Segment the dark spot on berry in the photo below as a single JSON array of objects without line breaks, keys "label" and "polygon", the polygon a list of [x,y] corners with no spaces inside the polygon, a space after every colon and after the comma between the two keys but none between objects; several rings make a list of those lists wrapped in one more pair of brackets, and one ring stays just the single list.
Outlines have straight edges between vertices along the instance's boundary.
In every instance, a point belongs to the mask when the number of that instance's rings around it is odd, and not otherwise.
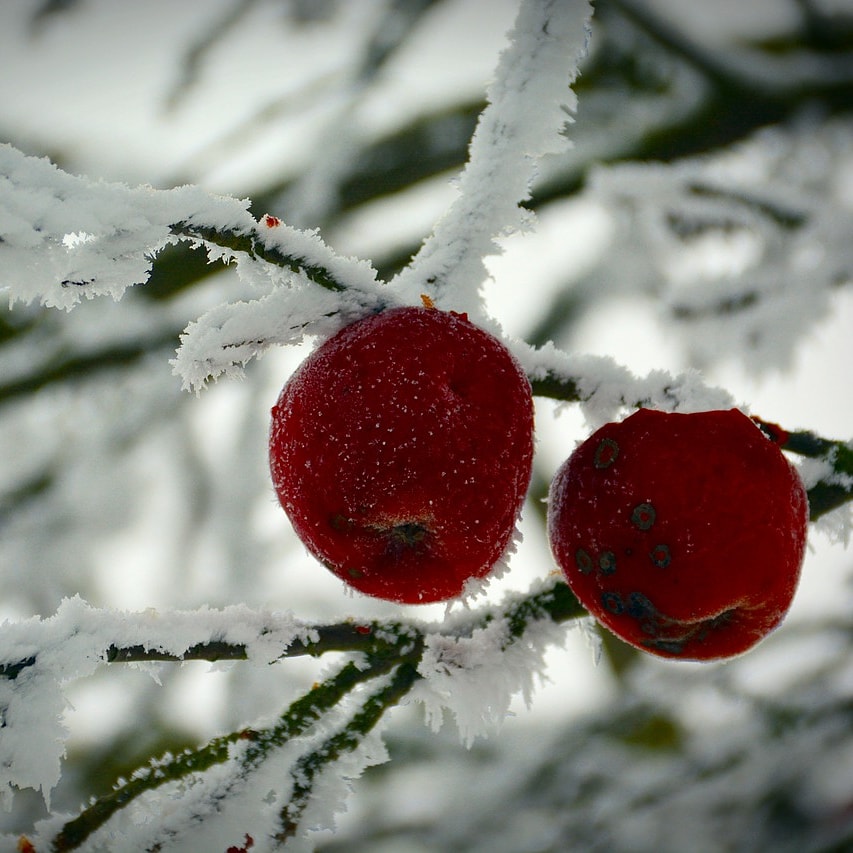
[{"label": "dark spot on berry", "polygon": [[410,551],[421,552],[425,550],[427,541],[429,537],[429,530],[421,524],[410,522],[395,525],[389,529],[378,531],[386,538],[386,554],[394,560],[401,558],[405,552]]},{"label": "dark spot on berry", "polygon": [[347,573],[350,577],[354,579],[358,579],[364,577],[363,572],[353,569],[347,569]]},{"label": "dark spot on berry", "polygon": [[710,631],[727,625],[732,622],[738,609],[732,607],[707,620],[704,624],[706,631],[706,635]]},{"label": "dark spot on berry", "polygon": [[612,439],[608,438],[604,438],[599,444],[595,452],[593,460],[594,467],[598,469],[605,469],[612,465],[618,456],[619,452],[619,445]]},{"label": "dark spot on berry", "polygon": [[599,567],[602,573],[603,574],[608,575],[613,574],[616,570],[616,558],[612,551],[606,551],[601,554],[599,558]]},{"label": "dark spot on berry", "polygon": [[339,512],[330,518],[330,524],[333,529],[340,532],[348,530],[352,527],[353,521]]},{"label": "dark spot on berry", "polygon": [[649,503],[641,503],[634,508],[631,517],[632,523],[640,530],[646,531],[652,527],[656,519],[656,512],[653,506]]},{"label": "dark spot on berry", "polygon": [[624,610],[624,605],[621,598],[618,593],[610,592],[606,592],[602,594],[601,600],[604,607],[607,611],[615,615],[623,614]]},{"label": "dark spot on berry", "polygon": [[684,649],[684,643],[680,641],[657,639],[645,641],[644,644],[658,651],[673,655],[679,655],[683,653]]},{"label": "dark spot on berry", "polygon": [[627,611],[629,615],[637,619],[653,615],[656,611],[650,600],[645,596],[638,592],[634,592],[629,595]]},{"label": "dark spot on berry", "polygon": [[669,566],[671,562],[671,553],[668,545],[662,544],[658,544],[650,553],[650,559],[655,566],[662,568]]},{"label": "dark spot on berry", "polygon": [[589,574],[593,567],[593,562],[591,557],[588,552],[581,548],[576,551],[575,558],[576,566],[581,574]]},{"label": "dark spot on berry", "polygon": [[392,528],[390,532],[390,537],[394,540],[408,546],[415,546],[423,542],[426,538],[428,531],[424,526],[416,523],[403,523]]},{"label": "dark spot on berry", "polygon": [[654,637],[658,635],[660,629],[658,623],[652,619],[647,619],[640,622],[640,628],[642,632],[650,636]]}]

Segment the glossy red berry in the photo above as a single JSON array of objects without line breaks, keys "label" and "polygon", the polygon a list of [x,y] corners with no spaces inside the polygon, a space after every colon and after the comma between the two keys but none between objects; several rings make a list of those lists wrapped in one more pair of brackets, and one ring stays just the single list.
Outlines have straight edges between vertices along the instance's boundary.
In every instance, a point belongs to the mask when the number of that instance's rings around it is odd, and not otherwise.
[{"label": "glossy red berry", "polygon": [[270,459],[273,483],[281,503],[302,541],[319,560],[349,585],[369,595],[398,602],[421,603],[445,600],[461,593],[469,579],[485,577],[509,546],[530,478],[532,455],[533,413],[530,383],[504,344],[460,315],[431,308],[408,307],[389,310],[346,327],[319,347],[299,368],[284,388],[272,412]]},{"label": "glossy red berry", "polygon": [[749,649],[781,622],[792,601],[804,556],[808,517],[807,496],[799,476],[776,446],[738,409],[679,415],[641,409],[620,423],[608,423],[578,447],[554,478],[549,497],[549,536],[553,553],[577,598],[607,628],[633,646],[666,657],[701,660],[729,657]]}]

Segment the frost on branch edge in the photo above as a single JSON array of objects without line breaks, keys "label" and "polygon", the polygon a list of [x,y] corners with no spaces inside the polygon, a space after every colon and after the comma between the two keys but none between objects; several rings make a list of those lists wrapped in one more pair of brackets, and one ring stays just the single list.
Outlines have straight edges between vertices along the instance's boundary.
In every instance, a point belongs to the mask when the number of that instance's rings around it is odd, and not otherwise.
[{"label": "frost on branch edge", "polygon": [[[193,186],[164,190],[93,181],[67,174],[43,158],[29,157],[7,145],[0,146],[0,257],[4,278],[0,283],[13,301],[39,301],[48,306],[71,309],[84,297],[108,295],[118,300],[128,287],[146,282],[155,254],[181,239],[206,250],[210,262],[234,263],[238,274],[261,293],[255,300],[220,305],[187,326],[172,364],[186,389],[200,390],[210,378],[240,376],[246,363],[272,346],[300,343],[307,336],[325,337],[368,313],[399,304],[418,304],[421,293],[430,292],[440,300],[439,307],[466,310],[497,335],[506,338],[484,313],[478,291],[486,275],[482,256],[501,251],[496,238],[531,226],[534,217],[518,205],[529,197],[538,159],[570,145],[563,131],[577,100],[569,87],[587,47],[592,9],[587,0],[570,3],[523,2],[509,45],[502,55],[486,108],[471,144],[471,159],[460,180],[460,195],[409,268],[386,286],[368,262],[339,256],[314,232],[299,231],[268,215],[257,221],[248,213],[248,201],[211,195]],[[672,377],[662,372],[638,379],[606,357],[565,356],[549,346],[535,352],[520,341],[507,341],[541,394],[581,403],[592,424],[614,417],[620,408],[643,404],[688,411],[731,403],[723,392],[702,388],[696,376]],[[512,183],[492,180],[502,170],[513,176]]]},{"label": "frost on branch edge", "polygon": [[[463,612],[436,625],[416,622],[322,625],[305,624],[289,614],[254,612],[240,605],[219,611],[119,613],[92,608],[77,597],[64,602],[55,616],[1,626],[5,653],[0,672],[5,725],[2,736],[4,797],[8,806],[12,786],[40,788],[49,806],[50,789],[57,783],[66,734],[55,712],[65,708],[64,686],[110,661],[243,660],[254,666],[269,666],[284,657],[346,652],[346,660],[275,720],[251,722],[250,727],[215,739],[198,750],[153,761],[75,817],[56,815],[41,826],[42,842],[71,850],[91,836],[97,842],[133,838],[143,847],[193,828],[192,843],[198,844],[197,818],[231,818],[258,808],[249,790],[275,791],[281,820],[263,810],[261,831],[286,834],[311,813],[311,826],[328,822],[332,781],[342,773],[333,799],[338,806],[347,782],[369,765],[385,759],[384,749],[374,733],[388,711],[406,698],[424,705],[432,728],[440,726],[445,708],[454,715],[465,742],[487,733],[504,719],[513,696],[520,693],[529,701],[537,677],[542,677],[546,648],[565,639],[562,623],[586,615],[565,584],[552,577],[526,595],[510,594],[501,604]],[[170,797],[180,795],[189,815],[147,824],[153,795],[165,787]],[[48,713],[31,714],[32,703]]]},{"label": "frost on branch edge", "polygon": [[193,186],[164,190],[93,181],[64,172],[44,158],[30,157],[8,145],[0,145],[0,284],[12,303],[39,301],[46,306],[71,310],[83,297],[110,296],[118,301],[129,287],[147,282],[155,254],[181,239],[206,250],[210,262],[234,263],[238,274],[265,294],[255,300],[217,307],[187,326],[173,366],[187,388],[200,388],[210,377],[238,374],[242,365],[270,346],[299,343],[306,335],[324,335],[384,305],[390,298],[382,294],[372,264],[336,255],[315,232],[297,230],[267,215],[257,222],[248,211],[249,201],[213,195]]}]

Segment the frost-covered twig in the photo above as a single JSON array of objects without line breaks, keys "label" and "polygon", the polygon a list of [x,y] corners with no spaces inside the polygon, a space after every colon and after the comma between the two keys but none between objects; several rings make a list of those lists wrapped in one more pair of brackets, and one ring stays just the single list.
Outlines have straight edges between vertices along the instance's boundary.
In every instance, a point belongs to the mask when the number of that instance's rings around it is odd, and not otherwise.
[{"label": "frost-covered twig", "polygon": [[399,665],[388,683],[371,695],[364,703],[359,711],[345,727],[330,737],[316,750],[299,758],[291,772],[293,786],[291,796],[280,812],[279,819],[280,828],[275,835],[275,840],[282,844],[302,831],[302,818],[313,795],[315,782],[319,774],[340,758],[343,754],[354,751],[381,720],[385,712],[399,703],[420,677],[417,668],[417,659]]},{"label": "frost-covered twig", "polygon": [[[89,641],[82,656],[89,662],[121,663],[250,660],[262,654],[268,662],[299,656],[319,657],[330,652],[360,652],[374,655],[386,647],[389,638],[396,639],[416,630],[412,623],[380,621],[358,622],[352,620],[325,625],[316,625],[299,621],[290,614],[261,614],[240,606],[222,610],[178,611],[157,613],[123,614],[111,610],[91,608],[78,598],[65,601],[54,617],[0,625],[0,638],[5,646],[4,662],[0,663],[0,679],[14,681],[25,671],[38,663],[43,653],[53,655],[70,636],[79,634],[84,618]],[[512,637],[518,636],[531,619],[547,617],[557,623],[581,614],[581,610],[565,586],[558,584],[507,603],[503,608],[465,611],[465,619],[453,623],[456,635],[468,634],[494,620],[497,613],[505,616],[513,625]],[[118,635],[136,637],[145,634],[145,641],[124,643],[115,640]],[[226,639],[239,630],[252,637],[241,642]],[[68,680],[77,677],[73,668],[67,667]],[[16,649],[26,649],[26,654],[16,655]],[[207,638],[188,642],[201,634]]]},{"label": "frost-covered twig", "polygon": [[182,238],[207,247],[211,259],[264,261],[271,267],[290,272],[336,293],[358,286],[371,287],[376,277],[369,265],[338,256],[314,233],[288,227],[270,215],[257,222],[248,211],[249,201],[211,194],[191,185],[165,190],[94,181],[64,172],[46,159],[28,156],[9,145],[0,145],[0,258],[3,272],[0,282],[12,301],[40,300],[47,305],[70,308],[83,296],[108,295],[119,298],[127,287],[147,281],[153,257],[168,244]]},{"label": "frost-covered twig", "polygon": [[[434,725],[439,708],[450,707],[459,718],[462,705],[485,706],[489,714],[479,720],[461,720],[461,731],[469,739],[482,722],[504,717],[511,696],[521,689],[528,696],[534,675],[541,670],[544,648],[561,639],[560,624],[586,614],[566,585],[553,577],[525,595],[513,594],[503,604],[465,611],[436,625],[405,622],[308,626],[286,615],[253,614],[245,608],[175,614],[121,614],[89,608],[77,599],[65,603],[54,618],[3,626],[0,632],[4,647],[27,653],[5,666],[6,681],[0,681],[5,725],[0,731],[0,751],[7,755],[8,783],[42,788],[46,793],[55,781],[51,775],[41,777],[20,758],[37,744],[42,752],[52,743],[62,750],[62,732],[56,719],[27,713],[32,706],[62,711],[61,684],[92,672],[99,661],[184,660],[187,655],[214,660],[244,658],[270,663],[288,655],[344,651],[355,655],[290,706],[272,724],[243,728],[176,756],[167,755],[135,773],[61,826],[52,822],[49,834],[54,851],[74,850],[122,814],[166,785],[197,792],[189,807],[191,815],[178,829],[163,828],[163,832],[180,834],[187,826],[214,816],[229,803],[251,795],[250,781],[271,761],[290,768],[290,793],[281,806],[277,831],[283,839],[294,833],[316,793],[316,784],[325,770],[359,747],[385,713],[417,684],[422,685],[412,697],[425,705]],[[344,722],[329,722],[329,715],[339,715],[341,704],[367,692]],[[128,644],[106,643],[108,634],[138,637],[148,627],[149,639]],[[212,637],[208,644],[197,641],[204,632]],[[478,701],[463,700],[473,692]]]},{"label": "frost-covered twig", "polygon": [[620,409],[642,406],[684,412],[733,407],[735,403],[730,394],[722,389],[708,386],[698,372],[690,371],[675,375],[660,369],[640,378],[610,357],[603,356],[568,354],[549,344],[538,349],[516,344],[515,351],[531,382],[534,395],[566,402],[579,402],[592,425],[615,419]]},{"label": "frost-covered twig", "polygon": [[531,216],[519,206],[529,197],[539,158],[565,149],[569,144],[563,132],[577,102],[569,86],[577,76],[578,63],[586,52],[591,5],[587,0],[524,0],[487,96],[490,103],[481,116],[469,149],[469,160],[459,180],[459,195],[408,268],[392,282],[410,297],[427,291],[441,308],[472,312],[473,319],[482,320],[478,289],[487,276],[483,257],[500,252],[496,238],[525,228]]},{"label": "frost-covered twig", "polygon": [[[828,513],[853,500],[853,443],[822,438],[809,431],[782,432],[770,436],[785,450],[806,458],[812,462],[804,472],[807,479],[810,519],[816,521]],[[766,432],[769,426],[760,422]],[[774,429],[776,425],[769,425],[770,431]]]},{"label": "frost-covered twig", "polygon": [[[230,621],[231,608],[218,612],[223,621],[210,621],[211,611],[177,612],[158,615],[163,631],[153,630],[144,642],[132,644],[111,643],[96,654],[99,660],[106,663],[176,662],[199,661],[248,661],[256,655],[258,647],[269,641],[280,645],[277,654],[270,661],[303,656],[319,657],[330,652],[368,652],[376,649],[378,630],[383,637],[395,635],[405,627],[401,624],[390,622],[357,623],[352,621],[323,625],[311,625],[294,621],[294,627],[301,624],[300,633],[282,640],[275,637],[282,630],[276,623],[283,617],[271,617],[268,625],[261,623],[253,631],[255,638],[246,642],[232,642],[216,638],[227,634],[220,625]],[[168,638],[172,633],[170,619],[179,624],[198,618],[199,625],[209,624],[207,631],[210,637],[188,646],[181,651],[182,644],[172,645]],[[15,660],[10,658],[0,665],[0,679],[14,680],[39,662],[39,640],[32,639],[33,653]],[[105,627],[117,624],[114,611],[87,608],[90,624],[105,623]],[[141,614],[140,622],[151,622],[147,614]],[[52,620],[46,620],[34,626],[48,626]],[[45,638],[45,644],[51,646],[57,641]],[[131,619],[126,615],[122,621],[126,625]]]},{"label": "frost-covered twig", "polygon": [[272,345],[298,343],[307,334],[324,334],[396,300],[380,286],[371,263],[336,255],[315,232],[297,230],[268,215],[257,222],[248,211],[248,201],[213,195],[191,186],[164,190],[93,181],[65,173],[44,158],[29,157],[8,145],[0,145],[0,286],[12,302],[40,300],[45,305],[70,309],[83,297],[108,295],[118,300],[128,287],[147,282],[155,254],[181,239],[206,249],[210,261],[235,262],[239,276],[262,289],[260,298],[214,309],[186,328],[174,366],[187,387],[196,388],[222,373],[231,374]]},{"label": "frost-covered twig", "polygon": [[115,813],[131,804],[135,799],[160,787],[209,770],[230,760],[235,744],[248,744],[236,772],[243,778],[261,765],[270,752],[304,732],[360,684],[375,678],[389,670],[388,658],[380,658],[369,666],[361,667],[350,661],[332,676],[314,687],[289,707],[273,725],[267,727],[242,729],[213,739],[198,749],[186,751],[176,756],[167,756],[135,772],[130,779],[117,785],[112,791],[96,800],[79,815],[65,824],[52,842],[52,849],[58,853],[74,850],[109,820]]}]

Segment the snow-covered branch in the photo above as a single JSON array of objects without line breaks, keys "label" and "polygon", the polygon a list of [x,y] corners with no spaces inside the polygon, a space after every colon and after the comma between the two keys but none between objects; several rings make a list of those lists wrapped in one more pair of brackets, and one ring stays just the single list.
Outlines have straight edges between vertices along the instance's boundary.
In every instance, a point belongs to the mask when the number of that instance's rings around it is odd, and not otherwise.
[{"label": "snow-covered branch", "polygon": [[523,0],[508,45],[502,54],[487,96],[489,104],[481,116],[470,146],[468,163],[458,181],[458,197],[410,265],[393,281],[396,286],[410,295],[429,292],[440,308],[471,312],[474,319],[482,321],[478,290],[487,276],[483,258],[501,251],[496,238],[524,229],[530,222],[530,214],[519,205],[529,198],[538,160],[547,154],[562,151],[570,145],[563,131],[575,108],[577,99],[569,87],[578,74],[578,63],[586,52],[592,8],[588,0]]},{"label": "snow-covered branch", "polygon": [[44,158],[29,157],[9,145],[0,145],[0,285],[12,302],[38,300],[51,307],[71,308],[83,297],[108,295],[118,300],[128,287],[147,281],[154,255],[176,239],[171,227],[177,223],[235,232],[250,231],[255,223],[248,211],[248,201],[216,196],[189,185],[162,192],[148,187],[130,188],[122,184],[99,182],[68,174]]},{"label": "snow-covered branch", "polygon": [[736,404],[730,394],[722,389],[708,386],[697,372],[689,371],[676,376],[660,369],[640,378],[608,356],[565,353],[550,344],[538,349],[516,345],[516,353],[529,378],[535,395],[566,402],[580,403],[589,423],[594,427],[616,418],[621,410],[644,406],[669,411],[691,412],[732,407]]},{"label": "snow-covered branch", "polygon": [[[832,511],[849,503],[853,497],[853,443],[822,438],[809,431],[784,432],[776,439],[781,447],[808,460],[801,471],[808,490],[810,517],[811,521],[817,521]],[[848,517],[852,509],[848,505],[847,510]]]},{"label": "snow-covered branch", "polygon": [[299,343],[306,334],[326,334],[394,301],[380,286],[371,264],[335,254],[317,234],[289,227],[270,215],[257,222],[248,211],[248,201],[213,195],[191,185],[164,190],[93,181],[63,172],[45,158],[29,157],[9,145],[1,145],[0,154],[0,286],[13,302],[38,300],[48,306],[70,309],[84,297],[108,295],[118,300],[129,287],[147,282],[156,253],[180,239],[206,249],[210,261],[235,262],[238,274],[263,292],[259,299],[217,307],[186,328],[174,365],[186,387],[198,388],[211,377],[238,372],[247,361],[274,345]]},{"label": "snow-covered branch", "polygon": [[736,355],[757,369],[789,365],[797,344],[829,310],[831,296],[838,288],[853,283],[853,247],[849,238],[853,225],[853,212],[842,177],[850,169],[853,128],[846,120],[831,120],[819,125],[809,121],[793,129],[768,128],[721,155],[697,157],[668,164],[632,163],[597,169],[589,182],[588,195],[614,212],[615,232],[599,276],[611,283],[629,282],[633,292],[647,291],[660,307],[667,327],[680,335],[695,364],[702,365]]},{"label": "snow-covered branch", "polygon": [[[505,716],[511,697],[520,691],[529,698],[533,678],[542,671],[544,649],[562,639],[560,624],[586,614],[565,584],[553,578],[526,595],[512,595],[502,604],[465,612],[438,625],[410,622],[319,625],[304,624],[288,614],[259,613],[233,606],[220,611],[120,613],[92,608],[77,598],[65,601],[55,616],[0,627],[4,660],[0,670],[0,701],[3,723],[0,739],[4,786],[41,788],[49,804],[49,792],[58,780],[65,734],[59,718],[65,706],[63,685],[94,672],[100,664],[123,661],[244,660],[263,665],[287,657],[344,651],[356,655],[283,712],[278,719],[218,737],[195,750],[166,757],[139,771],[61,826],[50,823],[51,850],[73,850],[95,833],[102,833],[118,812],[138,803],[165,785],[192,790],[181,827],[150,827],[144,832],[181,834],[198,819],[229,815],[252,789],[250,779],[268,792],[267,766],[291,779],[290,789],[278,791],[279,815],[269,834],[288,838],[314,808],[320,777],[346,754],[356,754],[385,712],[416,687],[412,698],[424,704],[430,723],[439,725],[444,707],[453,711],[467,740]],[[365,755],[377,755],[374,743]]]}]

